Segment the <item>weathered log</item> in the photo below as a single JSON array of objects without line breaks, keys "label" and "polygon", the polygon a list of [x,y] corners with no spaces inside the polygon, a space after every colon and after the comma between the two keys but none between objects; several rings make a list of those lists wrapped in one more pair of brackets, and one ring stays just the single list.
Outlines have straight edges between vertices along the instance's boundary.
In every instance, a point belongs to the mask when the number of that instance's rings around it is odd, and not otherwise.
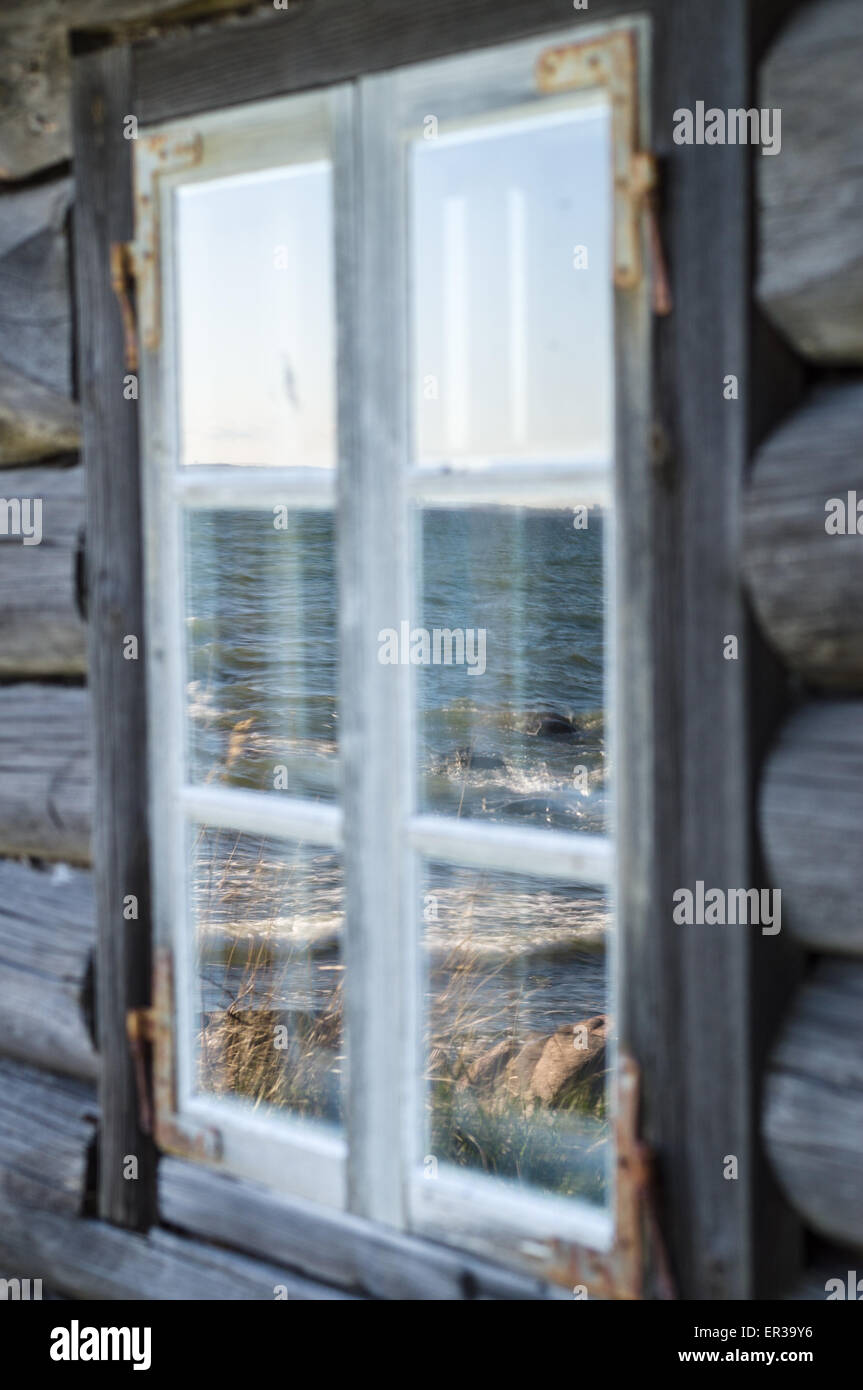
[{"label": "weathered log", "polygon": [[[94,726],[93,753],[94,802],[93,853],[100,987],[97,994],[97,1033],[102,1051],[99,1215],[118,1224],[145,1231],[152,1223],[156,1204],[154,1144],[141,1128],[135,1063],[125,1035],[128,1012],[149,1004],[151,977],[145,685],[139,663],[123,659],[125,635],[143,635],[142,529],[136,407],[120,394],[124,329],[107,270],[111,244],[129,240],[133,227],[131,164],[127,142],[123,137],[124,115],[133,104],[130,50],[117,46],[89,54],[77,63],[73,98],[77,187],[80,199],[76,241],[79,373],[84,428],[89,532],[86,557],[89,686],[98,719]],[[130,893],[141,904],[141,921],[117,921],[117,905]],[[131,1151],[141,1156],[139,1181],[131,1185],[123,1176],[124,1156]]]},{"label": "weathered log", "polygon": [[72,190],[72,180],[66,178],[0,195],[0,352],[7,365],[64,396],[71,395],[72,338],[71,333],[72,306],[68,270],[68,249],[65,226]]},{"label": "weathered log", "polygon": [[290,1299],[343,1299],[350,1296],[313,1283],[286,1270],[158,1230],[142,1237],[80,1217],[87,1192],[88,1158],[96,1116],[96,1099],[91,1087],[0,1059],[0,1265],[9,1277],[42,1279],[61,1292],[89,1299],[143,1299],[274,1300],[281,1285]]},{"label": "weathered log", "polygon": [[91,1033],[91,959],[96,932],[90,873],[59,866],[51,873],[5,860],[0,867],[0,1053],[38,1067],[92,1081],[98,1077],[99,1064]]},{"label": "weathered log", "polygon": [[87,1177],[88,1150],[93,1136],[97,1104],[93,1090],[77,1081],[51,1076],[7,1059],[0,1059],[0,1207],[19,1205],[48,1212],[77,1215],[83,1207]]},{"label": "weathered log", "polygon": [[145,1237],[99,1221],[76,1219],[49,1211],[30,1210],[4,1201],[0,1194],[0,1263],[17,1277],[49,1280],[52,1287],[74,1298],[111,1301],[168,1300],[221,1301],[268,1301],[287,1297],[291,1301],[348,1300],[352,1295],[309,1281],[291,1271],[154,1228]]},{"label": "weathered log", "polygon": [[160,1216],[173,1226],[296,1268],[311,1276],[381,1299],[461,1300],[465,1298],[534,1299],[556,1298],[561,1292],[528,1275],[513,1273],[469,1254],[406,1235],[353,1215],[331,1212],[294,1199],[280,1197],[255,1184],[215,1173],[196,1164],[170,1158],[162,1160],[159,1169]]},{"label": "weathered log", "polygon": [[768,1154],[792,1205],[817,1232],[833,1240],[863,1248],[863,965],[846,960],[824,959],[802,989],[788,1017],[771,1060],[765,1089],[764,1132]]},{"label": "weathered log", "polygon": [[92,794],[92,775],[87,691],[79,688],[24,683],[0,688],[0,855],[27,856],[85,864],[89,862]]},{"label": "weathered log", "polygon": [[760,797],[760,828],[770,880],[782,891],[782,926],[810,949],[825,952],[843,952],[863,956],[863,918],[859,909],[863,896],[863,855],[860,836],[863,823],[863,701],[827,701],[807,703],[783,727],[763,773]]},{"label": "weathered log", "polygon": [[812,360],[828,363],[863,363],[863,169],[859,155],[863,123],[863,87],[858,79],[863,59],[863,13],[858,0],[820,0],[817,4],[803,5],[780,36],[761,68],[759,107],[781,109],[781,154],[757,159],[760,240],[758,296],[766,312],[799,352]]},{"label": "weathered log", "polygon": [[84,524],[84,472],[81,466],[70,468],[33,468],[0,473],[0,487],[5,501],[26,499],[41,504],[41,543],[25,544],[19,536],[0,534],[0,676],[82,675],[86,670],[85,629],[78,603],[78,559]]},{"label": "weathered log", "polygon": [[0,467],[30,462],[76,451],[80,443],[79,409],[73,401],[24,375],[0,361]]},{"label": "weathered log", "polygon": [[68,159],[71,151],[69,29],[92,27],[117,31],[130,21],[151,21],[165,11],[182,11],[183,19],[247,7],[247,0],[196,0],[178,6],[178,0],[64,0],[60,6],[56,0],[4,0],[0,21],[0,179],[21,179]]},{"label": "weathered log", "polygon": [[[860,464],[860,440],[863,427],[863,384],[823,387],[769,438],[756,457],[744,505],[743,569],[752,602],[766,637],[787,663],[810,682],[830,689],[863,690],[863,534],[830,534],[836,500],[848,511],[848,493],[858,489],[863,504],[863,475]],[[848,532],[857,520],[853,510],[847,521]]]}]

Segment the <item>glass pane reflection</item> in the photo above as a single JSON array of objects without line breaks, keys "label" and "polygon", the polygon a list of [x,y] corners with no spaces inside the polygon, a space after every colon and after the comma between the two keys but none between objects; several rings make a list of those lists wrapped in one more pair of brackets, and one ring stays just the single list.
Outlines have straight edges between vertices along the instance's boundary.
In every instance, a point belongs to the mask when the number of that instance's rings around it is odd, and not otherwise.
[{"label": "glass pane reflection", "polygon": [[199,1012],[196,1023],[198,1065],[197,1090],[237,1098],[253,1105],[289,1111],[299,1117],[339,1122],[342,1114],[343,1048],[342,1044],[343,978],[342,952],[343,882],[339,855],[327,849],[200,826],[191,837],[190,897],[195,932]]},{"label": "glass pane reflection", "polygon": [[606,945],[610,919],[607,897],[599,890],[515,875],[429,863],[424,876],[422,917],[427,977],[426,1016],[427,1152],[438,1160],[562,1195],[577,1195],[599,1204],[606,1198],[607,1080],[610,1022],[607,1011]]},{"label": "glass pane reflection", "polygon": [[444,647],[417,671],[420,804],[423,810],[462,817],[600,833],[608,827],[605,738],[605,668],[604,513],[599,509],[549,511],[472,507],[454,510],[427,509],[421,513],[422,588],[420,625],[429,632],[473,631],[460,664],[455,646],[448,665]]},{"label": "glass pane reflection", "polygon": [[181,463],[185,465],[231,465],[334,467],[336,459],[334,293],[331,168],[319,162],[182,185],[176,193],[177,279],[179,339]]},{"label": "glass pane reflection", "polygon": [[300,511],[250,511],[191,511],[185,515],[187,684],[187,733],[190,780],[334,800],[338,790],[338,651],[335,582],[334,519],[331,513]]},{"label": "glass pane reflection", "polygon": [[598,105],[500,120],[414,142],[411,147],[411,210],[417,449],[419,460],[484,458],[568,460],[581,456],[607,460],[612,452],[612,345],[610,131],[608,108]]}]

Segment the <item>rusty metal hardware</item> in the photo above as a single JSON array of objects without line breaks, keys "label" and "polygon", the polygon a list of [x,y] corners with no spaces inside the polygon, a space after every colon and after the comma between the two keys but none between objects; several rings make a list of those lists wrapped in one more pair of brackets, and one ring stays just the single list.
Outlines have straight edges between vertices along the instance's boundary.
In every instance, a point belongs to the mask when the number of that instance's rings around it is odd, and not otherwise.
[{"label": "rusty metal hardware", "polygon": [[675,1292],[655,1203],[652,1156],[647,1146],[638,1136],[639,1108],[639,1069],[632,1058],[621,1053],[618,1064],[617,1083],[615,1217],[615,1241],[611,1251],[597,1251],[556,1242],[557,1261],[549,1276],[554,1282],[571,1287],[586,1286],[591,1297],[614,1300],[639,1300],[644,1297],[649,1255],[654,1282],[660,1298],[673,1300]]},{"label": "rusty metal hardware", "polygon": [[222,1138],[218,1130],[204,1126],[197,1127],[182,1122],[177,1115],[177,1097],[175,1079],[173,963],[170,950],[160,949],[156,952],[153,975],[154,991],[154,1006],[131,1010],[127,1015],[127,1033],[134,1064],[139,1106],[139,1123],[142,1131],[153,1136],[158,1147],[167,1153],[213,1161],[222,1157]]},{"label": "rusty metal hardware", "polygon": [[110,245],[110,269],[112,289],[119,301],[122,317],[124,336],[124,359],[127,369],[132,372],[137,371],[139,361],[136,319],[131,297],[130,288],[134,279],[133,253],[129,243],[116,242]]},{"label": "rusty metal hardware", "polygon": [[641,223],[643,214],[648,218],[653,278],[653,300],[655,312],[666,315],[671,309],[669,282],[661,245],[656,208],[657,167],[654,155],[638,149],[638,69],[635,36],[631,31],[620,30],[600,38],[549,48],[539,56],[535,76],[540,91],[550,94],[568,91],[606,89],[611,105],[613,179],[614,183],[614,283],[619,289],[635,289],[642,281]]},{"label": "rusty metal hardware", "polygon": [[146,1052],[147,1045],[152,1045],[154,1033],[153,1010],[147,1006],[129,1010],[126,1019],[127,1034],[134,1064],[138,1101],[139,1126],[143,1133],[150,1135],[153,1131],[153,1107]]},{"label": "rusty metal hardware", "polygon": [[160,204],[159,181],[162,176],[193,166],[201,161],[204,141],[199,133],[192,132],[181,135],[163,134],[141,137],[135,146],[134,173],[135,239],[130,247],[138,294],[138,308],[141,342],[146,351],[158,349],[161,335],[161,292],[159,266],[160,220]]}]

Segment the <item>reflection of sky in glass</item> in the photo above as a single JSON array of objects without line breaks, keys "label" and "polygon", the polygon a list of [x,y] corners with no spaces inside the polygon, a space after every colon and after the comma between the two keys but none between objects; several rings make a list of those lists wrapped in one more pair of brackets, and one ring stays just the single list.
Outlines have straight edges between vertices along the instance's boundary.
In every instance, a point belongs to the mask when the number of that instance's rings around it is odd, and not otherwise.
[{"label": "reflection of sky in glass", "polygon": [[[411,202],[413,254],[415,395],[420,458],[487,457],[554,459],[610,455],[612,433],[611,310],[611,200],[608,108],[599,107],[505,121],[413,143]],[[587,269],[574,268],[574,249],[587,248]]]},{"label": "reflection of sky in glass", "polygon": [[335,369],[331,189],[331,169],[326,163],[317,163],[186,185],[177,192],[176,205],[179,323],[181,462],[189,464],[333,466],[335,462]]}]

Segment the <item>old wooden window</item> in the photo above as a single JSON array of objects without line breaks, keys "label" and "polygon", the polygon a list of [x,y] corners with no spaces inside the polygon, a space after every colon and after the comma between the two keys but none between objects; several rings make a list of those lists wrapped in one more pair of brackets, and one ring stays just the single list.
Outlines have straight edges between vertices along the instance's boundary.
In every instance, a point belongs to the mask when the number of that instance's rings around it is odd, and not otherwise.
[{"label": "old wooden window", "polygon": [[[756,1282],[750,1243],[763,1177],[752,1125],[755,960],[745,939],[686,934],[670,920],[671,892],[712,875],[743,886],[751,876],[746,623],[733,582],[737,503],[748,417],[722,400],[723,376],[745,372],[747,150],[721,149],[710,164],[672,142],[673,112],[705,98],[728,108],[748,105],[747,5],[693,11],[684,0],[646,0],[636,18],[615,0],[595,0],[564,29],[557,4],[505,7],[492,0],[430,0],[405,22],[394,0],[367,7],[329,0],[228,31],[146,43],[80,59],[77,105],[88,470],[108,586],[91,591],[91,674],[105,733],[96,755],[104,808],[98,821],[104,1070],[101,1213],[139,1226],[155,1219],[156,1187],[122,1182],[122,1155],[143,1150],[133,1051],[121,1048],[128,1009],[148,1003],[147,931],[116,921],[116,904],[153,870],[154,1081],[159,1148],[264,1182],[280,1195],[259,1246],[291,1254],[287,1196],[488,1255],[597,1292],[635,1292],[636,1177],[630,1054],[642,1072],[643,1132],[662,1165],[661,1207],[678,1271],[699,1297],[741,1297]],[[494,1045],[467,969],[480,936],[490,958],[503,913],[533,947],[611,913],[614,964],[605,1001],[619,1050],[605,1114],[619,1121],[615,1144],[576,1143],[566,1121],[548,1137],[569,1160],[510,1162],[496,1111],[481,1135],[468,1122],[469,1093],[434,1036],[454,1000],[448,925],[473,903],[472,939],[460,961],[487,1075]],[[573,707],[580,744],[547,690],[561,613],[574,649],[606,620],[603,674],[595,651],[569,689],[601,691],[611,798],[582,796],[602,779],[599,743],[582,706]],[[139,436],[144,512],[151,836],[128,756],[141,743],[140,692],[116,636],[140,629],[136,509],[117,479],[137,478]],[[484,676],[465,665],[381,663],[381,634],[421,630],[487,628]],[[115,388],[124,335],[107,274],[111,243],[135,242],[140,401],[131,409]],[[543,992],[528,952],[519,966],[477,975],[531,1031]],[[504,796],[518,741],[545,751]],[[662,199],[651,194],[651,150],[672,166]],[[714,666],[724,633],[739,633],[741,660]],[[587,557],[594,568],[595,610],[579,605]],[[272,922],[292,944],[287,993]],[[726,1153],[738,1155],[743,1181],[722,1181]],[[661,270],[663,240],[675,299],[670,316]],[[139,140],[122,139],[126,113],[138,113]],[[250,1067],[264,1038],[273,1069]],[[199,1220],[218,1239],[218,1212]],[[482,611],[515,615],[504,629]]]},{"label": "old wooden window", "polygon": [[[173,1090],[157,1095],[161,1141],[292,1194],[552,1269],[560,1242],[610,1246],[615,1147],[609,1141],[614,978],[604,967],[612,936],[614,802],[606,777],[614,723],[606,719],[613,650],[614,275],[628,209],[613,210],[614,149],[633,157],[638,33],[623,28],[570,54],[567,32],[148,130],[136,146],[139,326],[146,346],[142,390],[156,933],[165,1025],[156,1037]],[[632,266],[626,294],[645,296],[648,281]],[[525,1070],[542,1035],[546,1056]]]}]

